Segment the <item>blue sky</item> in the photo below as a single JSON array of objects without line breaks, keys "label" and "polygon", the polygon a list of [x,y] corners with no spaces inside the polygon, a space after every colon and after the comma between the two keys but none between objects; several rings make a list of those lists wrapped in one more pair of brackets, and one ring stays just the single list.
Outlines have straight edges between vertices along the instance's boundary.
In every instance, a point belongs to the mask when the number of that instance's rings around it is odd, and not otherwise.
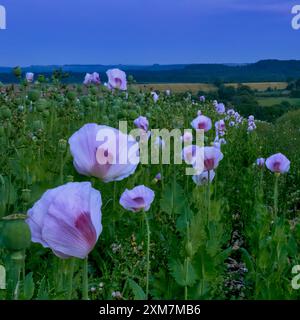
[{"label": "blue sky", "polygon": [[287,0],[112,0],[0,0],[0,5],[6,6],[7,16],[7,30],[0,30],[0,65],[5,66],[41,64],[147,64],[158,63],[162,64],[183,63],[213,63],[252,62],[262,59],[272,58],[285,59],[300,59],[300,30],[296,31],[291,28],[291,9],[293,5],[300,4],[300,0],[291,1]]}]

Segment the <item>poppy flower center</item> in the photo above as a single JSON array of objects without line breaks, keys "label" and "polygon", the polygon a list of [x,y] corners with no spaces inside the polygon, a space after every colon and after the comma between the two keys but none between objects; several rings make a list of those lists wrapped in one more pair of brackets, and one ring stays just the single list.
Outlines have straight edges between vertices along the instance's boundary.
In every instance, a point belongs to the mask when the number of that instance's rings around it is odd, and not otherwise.
[{"label": "poppy flower center", "polygon": [[122,84],[122,80],[119,78],[115,78],[116,87],[119,88],[120,88]]},{"label": "poppy flower center", "polygon": [[280,172],[281,171],[280,169],[281,163],[279,161],[276,161],[275,163],[274,161],[273,168],[275,172]]},{"label": "poppy flower center", "polygon": [[199,122],[198,125],[198,129],[205,129],[206,125],[205,122]]},{"label": "poppy flower center", "polygon": [[135,211],[136,210],[137,212],[140,208],[141,209],[145,207],[145,201],[143,197],[137,197],[132,200],[136,203]]}]

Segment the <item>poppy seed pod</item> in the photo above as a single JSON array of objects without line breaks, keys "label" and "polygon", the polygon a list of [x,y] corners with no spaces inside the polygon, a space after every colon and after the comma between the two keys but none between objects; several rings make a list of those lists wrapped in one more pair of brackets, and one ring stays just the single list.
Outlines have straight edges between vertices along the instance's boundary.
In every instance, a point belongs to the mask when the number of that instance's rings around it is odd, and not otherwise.
[{"label": "poppy seed pod", "polygon": [[0,236],[1,238],[1,242],[4,248],[11,251],[19,251],[24,250],[30,246],[31,240],[31,233],[29,228],[26,222],[25,223],[26,216],[19,214],[15,214],[3,218],[1,221],[1,227],[2,231]]},{"label": "poppy seed pod", "polygon": [[28,99],[33,102],[37,102],[35,101],[39,100],[40,96],[40,92],[36,90],[32,90],[30,91],[29,91],[28,95]]},{"label": "poppy seed pod", "polygon": [[66,181],[69,182],[73,182],[74,180],[74,176],[70,175],[69,174],[66,178]]},{"label": "poppy seed pod", "polygon": [[60,139],[58,143],[58,146],[59,152],[63,153],[67,150],[67,146],[68,144],[66,140],[64,139]]},{"label": "poppy seed pod", "polygon": [[48,104],[47,100],[43,99],[42,99],[40,100],[39,100],[36,106],[37,111],[41,112],[48,108]]},{"label": "poppy seed pod", "polygon": [[20,67],[15,67],[13,70],[13,74],[18,78],[20,78],[22,74],[22,71]]},{"label": "poppy seed pod", "polygon": [[1,119],[7,119],[11,118],[11,116],[12,114],[10,109],[6,107],[2,107],[4,108],[1,108],[0,115]]},{"label": "poppy seed pod", "polygon": [[73,101],[76,99],[76,93],[72,91],[68,91],[70,92],[67,92],[66,96],[68,100]]},{"label": "poppy seed pod", "polygon": [[32,125],[33,131],[36,132],[44,129],[44,125],[43,121],[39,120],[35,120]]},{"label": "poppy seed pod", "polygon": [[23,189],[22,192],[22,201],[25,203],[29,203],[29,202],[31,198],[31,190],[29,189]]}]

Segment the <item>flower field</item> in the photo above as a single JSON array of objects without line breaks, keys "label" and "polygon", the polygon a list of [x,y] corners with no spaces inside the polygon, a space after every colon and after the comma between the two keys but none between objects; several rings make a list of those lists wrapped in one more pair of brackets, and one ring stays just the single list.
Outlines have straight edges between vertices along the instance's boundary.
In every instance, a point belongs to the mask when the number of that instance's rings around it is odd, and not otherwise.
[{"label": "flower field", "polygon": [[[20,77],[20,84],[0,87],[0,256],[0,291],[0,299],[40,300],[65,299],[115,300],[168,299],[174,300],[213,299],[300,299],[298,274],[300,269],[300,224],[299,220],[300,196],[299,191],[300,175],[298,114],[284,115],[275,125],[258,121],[252,116],[242,117],[230,106],[188,94],[141,90],[131,82],[121,70],[114,69],[107,72],[107,83],[102,85],[98,73],[87,74],[82,85],[65,85],[56,77],[48,84],[41,77],[34,83],[34,74],[27,74],[24,81],[17,69],[15,74]],[[154,129],[180,132],[180,139],[155,136]],[[142,149],[160,153],[157,161],[142,161]],[[120,121],[127,123],[127,133],[119,131]],[[136,138],[128,132],[135,129],[140,135]],[[194,174],[188,176],[186,168],[194,169]],[[169,162],[162,154],[168,151],[170,155]]]}]

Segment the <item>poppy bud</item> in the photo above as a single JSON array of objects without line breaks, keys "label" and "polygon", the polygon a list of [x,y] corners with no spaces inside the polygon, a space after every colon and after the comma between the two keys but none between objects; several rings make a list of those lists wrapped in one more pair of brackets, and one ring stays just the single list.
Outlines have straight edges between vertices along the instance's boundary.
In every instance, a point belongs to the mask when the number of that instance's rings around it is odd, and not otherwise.
[{"label": "poppy bud", "polygon": [[191,242],[187,242],[185,248],[186,253],[189,258],[192,258],[193,254],[193,249],[192,244]]}]

